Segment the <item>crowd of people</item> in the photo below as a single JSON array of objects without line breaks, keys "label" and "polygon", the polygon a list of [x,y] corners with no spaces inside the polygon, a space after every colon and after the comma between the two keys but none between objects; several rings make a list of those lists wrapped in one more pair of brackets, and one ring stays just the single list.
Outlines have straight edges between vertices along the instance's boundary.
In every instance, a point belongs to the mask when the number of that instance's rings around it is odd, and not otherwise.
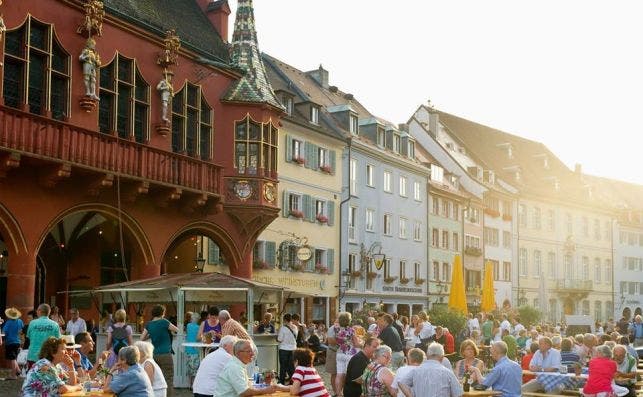
[{"label": "crowd of people", "polygon": [[[303,324],[298,314],[283,314],[278,325],[273,313],[267,313],[252,326],[252,336],[243,325],[244,315],[234,320],[228,311],[210,307],[207,311],[187,314],[185,333],[187,342],[218,343],[219,348],[202,357],[196,349],[186,348],[187,368],[194,397],[225,397],[269,394],[279,391],[306,397],[378,397],[461,396],[465,390],[491,388],[502,395],[511,397],[536,392],[556,393],[568,385],[551,386],[541,374],[574,373],[578,376],[574,388],[580,388],[586,396],[634,395],[639,357],[635,348],[643,345],[643,323],[640,314],[630,321],[596,323],[593,333],[572,334],[573,329],[562,324],[523,325],[519,316],[486,314],[470,315],[465,326],[452,332],[442,324],[432,324],[428,313],[421,311],[408,318],[397,314],[372,311],[364,323],[347,312],[339,313],[335,321],[327,327],[321,323]],[[101,325],[107,334],[106,351],[95,352],[96,329],[80,317],[77,309],[70,309],[70,321],[65,321],[59,311],[42,304],[22,322],[22,313],[14,308],[7,308],[2,326],[6,357],[10,364],[11,377],[22,374],[17,361],[19,352],[26,352],[27,371],[22,388],[24,396],[55,395],[80,389],[89,382],[122,396],[171,396],[173,392],[173,362],[172,335],[178,331],[177,325],[165,318],[165,306],[157,305],[151,309],[151,320],[142,326],[141,341],[134,341],[125,310],[119,309]],[[256,371],[257,348],[252,340],[254,334],[273,334],[278,344],[278,384],[267,378],[264,386],[258,379],[249,385],[248,374]],[[330,376],[330,383],[325,385],[315,365]]]}]

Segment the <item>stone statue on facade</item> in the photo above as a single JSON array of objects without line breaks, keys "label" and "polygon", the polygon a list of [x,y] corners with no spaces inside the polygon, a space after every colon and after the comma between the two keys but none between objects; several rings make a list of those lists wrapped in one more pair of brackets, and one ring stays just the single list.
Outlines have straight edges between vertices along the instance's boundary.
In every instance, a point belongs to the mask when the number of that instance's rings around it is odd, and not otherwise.
[{"label": "stone statue on facade", "polygon": [[79,58],[83,65],[83,72],[85,87],[85,95],[96,100],[100,100],[96,92],[96,74],[97,70],[101,65],[99,54],[95,51],[95,42],[92,38],[88,38],[86,45],[82,51]]},{"label": "stone statue on facade", "polygon": [[162,121],[168,123],[170,122],[169,115],[168,117],[170,101],[174,94],[173,89],[171,82],[171,74],[168,73],[160,80],[156,87],[159,92],[161,97],[162,111]]}]

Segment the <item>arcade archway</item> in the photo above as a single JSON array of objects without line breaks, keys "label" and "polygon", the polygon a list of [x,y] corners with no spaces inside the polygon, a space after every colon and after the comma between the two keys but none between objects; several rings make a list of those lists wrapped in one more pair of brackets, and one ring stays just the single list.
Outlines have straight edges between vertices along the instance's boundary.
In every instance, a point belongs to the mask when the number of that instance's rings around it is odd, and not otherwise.
[{"label": "arcade archway", "polygon": [[162,273],[187,273],[197,271],[215,271],[230,274],[229,261],[230,263],[229,255],[219,242],[215,239],[198,230],[189,230],[176,237],[167,250],[162,263]]}]

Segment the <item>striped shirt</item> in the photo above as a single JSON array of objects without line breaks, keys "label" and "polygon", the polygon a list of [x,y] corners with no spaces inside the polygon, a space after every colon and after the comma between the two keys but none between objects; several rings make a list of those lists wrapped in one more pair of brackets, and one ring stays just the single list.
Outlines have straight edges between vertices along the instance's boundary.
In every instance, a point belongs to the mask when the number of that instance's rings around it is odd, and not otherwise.
[{"label": "striped shirt", "polygon": [[314,367],[297,366],[293,375],[292,376],[292,381],[300,381],[300,390],[298,396],[303,397],[330,397],[328,391],[327,391],[321,378]]},{"label": "striped shirt", "polygon": [[229,319],[222,325],[221,330],[222,336],[231,335],[235,336],[240,339],[252,340],[247,332],[240,323],[233,319]]}]

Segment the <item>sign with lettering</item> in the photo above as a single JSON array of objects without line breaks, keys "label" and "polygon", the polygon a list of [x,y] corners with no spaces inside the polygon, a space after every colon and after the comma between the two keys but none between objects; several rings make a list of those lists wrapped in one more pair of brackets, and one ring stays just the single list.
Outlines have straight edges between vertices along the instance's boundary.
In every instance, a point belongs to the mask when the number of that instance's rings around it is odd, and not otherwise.
[{"label": "sign with lettering", "polygon": [[304,273],[298,272],[298,276],[286,275],[283,276],[279,275],[276,276],[260,274],[253,274],[253,280],[264,283],[282,286],[295,291],[311,295],[318,294],[333,297],[337,295],[337,289],[328,288],[328,284],[335,278],[331,275],[322,275],[314,273]]},{"label": "sign with lettering", "polygon": [[423,293],[422,288],[409,287],[403,286],[383,286],[383,291],[388,292],[392,292],[413,293],[419,293],[419,294]]}]

